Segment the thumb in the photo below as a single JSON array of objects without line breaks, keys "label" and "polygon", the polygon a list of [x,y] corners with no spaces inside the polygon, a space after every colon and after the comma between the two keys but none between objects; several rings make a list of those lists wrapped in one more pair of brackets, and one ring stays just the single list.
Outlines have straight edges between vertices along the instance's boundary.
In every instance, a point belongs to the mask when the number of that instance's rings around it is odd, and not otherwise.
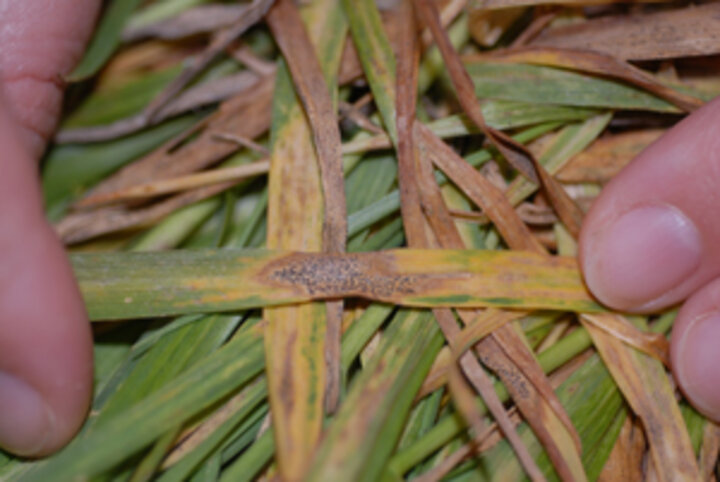
[{"label": "thumb", "polygon": [[83,306],[62,246],[44,218],[36,176],[35,162],[28,153],[27,146],[19,141],[22,137],[6,106],[0,104],[0,143],[3,147],[0,163],[4,172],[0,178],[0,446],[19,455],[32,456],[45,455],[64,445],[80,426],[86,414],[91,393],[92,359],[90,332]]},{"label": "thumb", "polygon": [[44,218],[37,179],[36,160],[54,127],[61,103],[61,76],[67,73],[81,53],[84,42],[90,31],[99,2],[95,0],[0,0],[0,123],[1,167],[0,184],[0,447],[20,455],[39,456],[48,454],[62,447],[80,427],[86,415],[92,390],[92,349],[90,331],[81,299],[61,244]]},{"label": "thumb", "polygon": [[600,301],[621,311],[652,312],[691,297],[680,313],[673,330],[671,346],[674,373],[681,388],[698,409],[716,420],[720,418],[720,352],[716,347],[720,342],[720,316],[711,315],[720,308],[720,218],[717,214],[720,196],[720,99],[716,99],[682,121],[640,155],[607,186],[588,214],[580,238],[580,261],[588,287]]}]

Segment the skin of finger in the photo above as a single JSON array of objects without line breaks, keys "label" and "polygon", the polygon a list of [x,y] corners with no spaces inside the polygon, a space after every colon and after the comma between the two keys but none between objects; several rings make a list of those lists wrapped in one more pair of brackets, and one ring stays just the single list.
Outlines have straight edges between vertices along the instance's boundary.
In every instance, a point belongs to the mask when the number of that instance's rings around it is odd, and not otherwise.
[{"label": "skin of finger", "polygon": [[[720,406],[713,406],[718,402],[708,402],[704,400],[695,399],[690,391],[686,389],[691,382],[681,368],[683,362],[688,360],[688,351],[694,351],[693,345],[687,342],[685,338],[694,323],[706,316],[720,314],[720,278],[714,280],[691,296],[681,308],[673,325],[671,340],[671,361],[674,374],[681,388],[694,405],[704,413],[717,421],[720,417]],[[695,391],[699,390],[717,392],[719,378],[717,370],[703,375],[707,380],[699,380],[696,375],[692,381],[696,386]],[[720,343],[720,339],[709,342]],[[717,398],[710,396],[711,400]]]},{"label": "skin of finger", "polygon": [[55,125],[62,101],[62,78],[76,63],[91,32],[100,2],[96,0],[0,0],[0,81],[0,135],[2,175],[0,179],[0,370],[23,380],[42,395],[54,416],[55,429],[35,453],[26,455],[43,456],[58,450],[76,433],[86,416],[92,392],[92,339],[83,304],[62,246],[43,216],[36,161]]},{"label": "skin of finger", "polygon": [[632,311],[649,312],[677,303],[720,274],[720,218],[717,214],[720,200],[720,106],[720,98],[717,98],[680,122],[644,151],[605,187],[586,217],[580,237],[580,258],[582,267],[586,267],[591,263],[603,263],[593,255],[593,246],[615,220],[637,207],[657,205],[671,205],[683,212],[693,223],[700,234],[702,246],[702,259],[698,268],[683,281],[661,296],[639,306],[633,306],[622,300],[603,300],[615,308]]},{"label": "skin of finger", "polygon": [[100,0],[0,0],[0,63],[0,70],[6,98],[21,126],[21,134],[30,147],[32,157],[39,157],[47,140],[54,130],[61,107],[63,83],[63,77],[70,72],[82,56],[86,42],[90,35],[100,7]]},{"label": "skin of finger", "polygon": [[7,115],[7,108],[0,115],[0,143],[3,147],[3,174],[0,181],[0,370],[23,380],[41,394],[53,413],[57,426],[55,431],[37,453],[24,455],[45,455],[58,449],[70,439],[81,425],[87,413],[92,389],[92,344],[90,328],[72,272],[61,244],[44,218],[36,176],[35,164],[18,140],[17,129]]}]

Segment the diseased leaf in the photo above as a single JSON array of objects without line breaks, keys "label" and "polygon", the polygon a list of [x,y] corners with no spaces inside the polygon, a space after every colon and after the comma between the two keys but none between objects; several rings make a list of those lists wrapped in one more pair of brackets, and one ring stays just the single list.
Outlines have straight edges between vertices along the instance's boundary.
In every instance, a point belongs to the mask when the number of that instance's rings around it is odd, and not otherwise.
[{"label": "diseased leaf", "polygon": [[[333,0],[313,4],[304,19],[313,35],[314,46],[297,11],[290,1],[280,0],[269,13],[268,21],[286,59],[278,73],[273,109],[272,150],[270,162],[267,247],[277,249],[296,249],[308,252],[323,251],[337,253],[344,251],[346,238],[346,213],[339,132],[328,82],[334,90],[345,28],[338,3]],[[268,325],[265,340],[270,403],[279,472],[285,480],[301,480],[307,471],[320,438],[326,397],[331,397],[333,405],[337,403],[340,375],[340,328],[342,317],[342,303],[333,302],[328,304],[312,303],[264,310]]]},{"label": "diseased leaf", "polygon": [[189,250],[152,253],[87,253],[71,255],[71,260],[92,320],[117,319],[257,308],[339,297],[361,297],[410,306],[538,308],[594,312],[601,309],[587,292],[581,280],[575,260],[570,258],[546,258],[527,252],[432,250],[404,250],[336,255],[257,250]]},{"label": "diseased leaf", "polygon": [[[293,3],[287,0],[280,0],[268,15],[268,22],[283,53],[285,60],[293,78],[296,92],[301,101],[311,128],[317,162],[313,169],[319,169],[322,201],[321,207],[317,211],[322,217],[322,251],[329,253],[345,253],[347,238],[347,212],[342,158],[341,135],[335,115],[335,92],[337,72],[342,52],[341,47],[346,28],[341,15],[332,15],[340,12],[339,3],[316,4],[315,11],[325,15],[326,21],[321,17],[310,24],[312,28],[326,34],[315,41],[322,56],[322,67],[316,56],[311,41]],[[328,367],[324,400],[329,412],[334,412],[339,401],[340,379],[340,348],[343,301],[332,301],[325,304],[325,362]],[[282,202],[289,193],[284,192],[275,202]],[[326,84],[326,78],[333,87],[332,94]],[[292,231],[292,225],[281,227]],[[282,188],[286,191],[287,180]]]}]

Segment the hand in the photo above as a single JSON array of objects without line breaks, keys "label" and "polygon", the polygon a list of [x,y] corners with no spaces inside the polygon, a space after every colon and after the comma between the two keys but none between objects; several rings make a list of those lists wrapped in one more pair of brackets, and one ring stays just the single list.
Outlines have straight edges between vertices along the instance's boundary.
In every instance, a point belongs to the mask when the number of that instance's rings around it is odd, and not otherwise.
[{"label": "hand", "polygon": [[0,0],[0,194],[0,448],[25,456],[42,456],[58,450],[76,433],[86,416],[92,392],[92,347],[90,330],[79,293],[62,246],[45,219],[37,177],[37,160],[54,128],[61,108],[61,79],[80,57],[98,11],[98,0]]},{"label": "hand", "polygon": [[679,386],[696,408],[715,421],[720,420],[720,97],[685,119],[641,154],[605,188],[587,216],[580,238],[580,258],[587,285],[599,300],[617,309],[635,312],[651,312],[687,299],[680,311],[672,332],[671,347],[672,370]]}]

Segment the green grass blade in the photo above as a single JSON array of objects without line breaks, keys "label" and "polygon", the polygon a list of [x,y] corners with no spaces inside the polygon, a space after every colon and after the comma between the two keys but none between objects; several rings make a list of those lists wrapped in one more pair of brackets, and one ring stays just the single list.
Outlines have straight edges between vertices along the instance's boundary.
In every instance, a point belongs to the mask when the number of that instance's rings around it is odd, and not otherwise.
[{"label": "green grass blade", "polygon": [[61,129],[69,129],[81,127],[97,126],[111,123],[138,113],[175,78],[182,72],[182,66],[178,65],[132,79],[119,85],[94,92],[81,103],[62,123]]},{"label": "green grass blade", "polygon": [[252,385],[244,392],[242,404],[238,407],[231,417],[226,420],[219,428],[200,445],[189,454],[178,462],[156,479],[159,482],[180,482],[187,479],[188,475],[204,460],[214,452],[217,448],[248,415],[256,407],[267,398],[267,383],[263,380]]},{"label": "green grass blade", "polygon": [[79,476],[90,477],[104,471],[145,447],[172,427],[212,405],[256,376],[263,369],[263,350],[262,335],[257,325],[244,331],[220,349],[200,362],[173,381],[133,406],[114,416],[86,436],[77,439],[63,451],[26,473],[20,480],[36,481],[59,480],[70,480]]},{"label": "green grass blade", "polygon": [[78,66],[68,75],[67,81],[74,82],[86,79],[96,74],[105,64],[120,43],[122,30],[141,0],[113,0],[104,14],[85,54]]},{"label": "green grass blade", "polygon": [[479,98],[537,103],[632,110],[644,110],[668,113],[677,113],[678,109],[671,104],[647,92],[623,83],[555,68],[518,64],[495,64],[484,61],[472,61],[465,65],[474,82],[477,94]]},{"label": "green grass blade", "polygon": [[[612,117],[611,113],[605,113],[591,118],[581,123],[570,124],[561,130],[546,151],[540,156],[538,160],[550,174],[555,174],[575,155],[581,152],[600,136],[609,123]],[[523,178],[518,178],[508,187],[507,196],[512,204],[516,205],[538,189],[537,185]]]},{"label": "green grass blade", "polygon": [[380,111],[383,124],[394,145],[397,141],[397,136],[395,116],[395,58],[384,30],[380,16],[374,2],[363,0],[359,1],[343,0],[343,6],[353,40],[359,55],[363,70],[370,86],[375,103]]},{"label": "green grass blade", "polygon": [[322,444],[319,449],[308,479],[310,481],[340,480],[369,481],[377,480],[401,435],[405,419],[411,407],[413,399],[443,342],[439,329],[432,322],[430,312],[403,311],[389,327],[383,344],[376,355],[358,376],[340,410],[328,428]]},{"label": "green grass blade", "polygon": [[163,123],[135,134],[115,140],[85,145],[65,145],[53,147],[47,155],[43,174],[42,187],[47,209],[53,209],[54,205],[80,195],[83,190],[119,168],[145,154],[189,128],[200,119],[194,115],[187,115]]},{"label": "green grass blade", "polygon": [[249,449],[235,462],[224,471],[220,480],[222,482],[242,482],[254,480],[258,472],[269,462],[273,455],[274,448],[273,435],[273,431],[269,429],[253,443]]}]

